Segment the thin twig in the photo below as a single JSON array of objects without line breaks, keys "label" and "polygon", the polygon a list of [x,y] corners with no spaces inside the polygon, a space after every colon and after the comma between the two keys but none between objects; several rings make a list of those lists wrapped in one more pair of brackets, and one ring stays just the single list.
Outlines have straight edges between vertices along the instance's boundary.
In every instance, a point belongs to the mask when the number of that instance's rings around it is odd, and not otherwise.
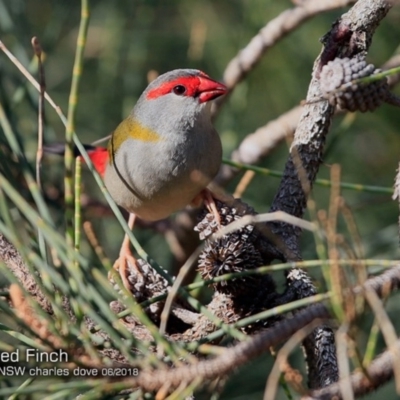
[{"label": "thin twig", "polygon": [[[256,164],[271,153],[282,141],[286,140],[290,142],[293,140],[293,135],[299,122],[303,107],[299,105],[284,113],[278,117],[259,128],[254,132],[247,135],[240,144],[237,149],[232,152],[231,158],[231,162],[224,163],[235,168],[229,168],[224,164],[217,177],[218,184],[225,187],[230,180],[235,177],[238,171],[235,167],[241,169],[240,164],[248,164],[248,170],[251,165]],[[392,69],[399,66],[400,62],[400,55],[395,54],[379,68],[385,70]],[[388,84],[391,89],[400,81],[400,73],[392,75],[393,71],[388,77]],[[335,115],[343,114],[345,112],[336,106]],[[314,183],[326,185],[326,180],[318,180]],[[354,184],[350,189],[360,190]],[[277,176],[272,172],[271,176]]]},{"label": "thin twig", "polygon": [[38,142],[36,158],[36,179],[38,187],[40,191],[42,190],[40,173],[41,171],[41,164],[43,156],[43,149],[44,127],[44,94],[46,90],[44,70],[42,60],[42,49],[40,45],[39,41],[37,37],[32,37],[32,46],[38,61],[39,71],[40,94],[39,98],[38,115]]},{"label": "thin twig", "polygon": [[[276,397],[277,388],[280,376],[280,373],[284,371],[285,367],[288,362],[288,358],[290,354],[317,326],[321,324],[321,321],[316,320],[298,330],[282,347],[279,351],[276,358],[273,368],[269,374],[264,394],[264,400],[275,399]],[[304,394],[304,388],[303,391]]]},{"label": "thin twig", "polygon": [[73,173],[74,153],[73,146],[74,148],[73,138],[75,130],[75,115],[78,98],[78,90],[82,72],[83,58],[89,24],[89,4],[88,0],[81,0],[81,16],[74,63],[71,87],[69,99],[67,118],[67,123],[65,137],[65,143],[66,143],[64,156],[65,172],[64,182],[65,188],[65,207],[66,229],[67,240],[72,246],[74,242],[73,237],[74,237],[73,220],[74,216],[73,205]]},{"label": "thin twig", "polygon": [[221,237],[250,224],[254,224],[264,222],[278,221],[293,225],[305,230],[315,231],[316,227],[314,224],[299,218],[293,217],[292,215],[282,212],[278,211],[276,212],[253,215],[246,215],[224,227],[212,236],[215,239],[221,238]]},{"label": "thin twig", "polygon": [[400,394],[400,353],[398,348],[396,348],[396,342],[398,339],[396,331],[386,311],[382,302],[374,290],[369,290],[367,284],[367,288],[364,292],[365,297],[374,313],[377,323],[383,336],[386,343],[387,347],[393,351],[393,367],[395,379],[396,389],[397,394]]},{"label": "thin twig", "polygon": [[[281,179],[284,175],[283,171],[274,170],[249,164],[244,164],[230,160],[224,159],[223,162],[228,166],[232,167],[236,170],[253,171],[258,174],[265,176],[280,177]],[[393,188],[380,186],[359,184],[360,183],[340,182],[339,183],[340,188],[350,190],[384,194],[393,195]],[[316,179],[314,183],[316,185],[329,188],[332,186],[333,182],[328,179]]]},{"label": "thin twig", "polygon": [[354,400],[353,391],[352,393],[350,380],[348,378],[350,374],[350,368],[348,356],[348,344],[347,335],[349,327],[349,324],[345,321],[336,332],[337,354],[337,360],[339,372],[339,382],[341,393],[343,396],[343,400]]},{"label": "thin twig", "polygon": [[268,22],[266,26],[260,30],[258,34],[252,38],[245,48],[240,51],[229,63],[224,72],[224,81],[227,86],[231,90],[241,81],[245,78],[248,73],[252,70],[266,52],[280,40],[310,18],[323,12],[346,6],[355,2],[355,0],[327,0],[323,2],[319,0],[308,0],[301,3],[296,7],[283,11],[279,16]]},{"label": "thin twig", "polygon": [[[74,245],[75,251],[79,252],[80,248],[81,234],[81,176],[82,178],[81,171],[82,171],[81,158],[76,156],[75,163],[75,170],[74,201]],[[79,263],[76,263],[77,268]]]},{"label": "thin twig", "polygon": [[[131,242],[141,258],[145,260],[162,276],[169,282],[172,284],[172,279],[155,261],[150,258],[131,231],[128,226],[125,219],[120,210],[111,196],[108,192],[101,177],[94,167],[92,162],[85,148],[82,144],[75,132],[73,134],[73,139],[81,155],[94,177],[96,182],[117,219],[124,231],[129,237]],[[0,40],[0,48],[35,88],[40,92],[40,86],[33,76],[7,48]],[[60,118],[65,127],[67,126],[67,119],[60,108],[46,92],[45,94],[45,98],[54,109]],[[40,210],[44,207],[40,202],[41,198],[36,199],[35,192],[32,192]],[[47,218],[46,222],[51,226],[52,225],[50,218]],[[27,181],[34,187],[35,183],[28,180],[29,176],[28,175]],[[0,114],[4,114],[2,109],[0,103]],[[186,299],[188,295],[185,293],[181,293]],[[20,148],[17,152],[22,154]],[[0,122],[4,119],[0,117]],[[43,210],[41,214],[46,214]]]}]

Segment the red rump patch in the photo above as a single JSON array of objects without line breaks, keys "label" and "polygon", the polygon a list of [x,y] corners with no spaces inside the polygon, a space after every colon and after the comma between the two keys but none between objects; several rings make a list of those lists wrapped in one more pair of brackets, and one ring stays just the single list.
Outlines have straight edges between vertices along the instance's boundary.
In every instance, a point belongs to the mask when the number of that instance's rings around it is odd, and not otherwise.
[{"label": "red rump patch", "polygon": [[96,170],[101,176],[102,177],[104,177],[105,170],[109,157],[108,152],[106,148],[99,147],[92,150],[88,150],[88,154]]},{"label": "red rump patch", "polygon": [[174,87],[180,85],[185,86],[186,90],[185,96],[189,96],[193,97],[198,94],[198,88],[200,84],[200,79],[196,76],[189,76],[187,77],[181,77],[168,82],[163,83],[158,87],[148,92],[146,97],[150,100],[155,99],[166,94],[170,93]]}]

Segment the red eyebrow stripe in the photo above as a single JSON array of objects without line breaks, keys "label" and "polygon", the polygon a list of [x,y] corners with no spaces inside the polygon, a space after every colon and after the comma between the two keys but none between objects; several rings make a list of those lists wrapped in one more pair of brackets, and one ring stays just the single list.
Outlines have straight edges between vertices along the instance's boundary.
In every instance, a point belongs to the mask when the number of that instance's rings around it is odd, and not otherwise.
[{"label": "red eyebrow stripe", "polygon": [[[187,91],[186,90],[185,96],[195,96],[200,82],[197,76],[191,76],[185,77],[178,78],[172,81],[166,82],[162,84],[158,87],[151,90],[147,93],[146,98],[150,100],[155,99],[168,93],[170,93],[173,88],[178,85],[182,85],[186,87]],[[209,77],[204,74],[204,77]]]}]

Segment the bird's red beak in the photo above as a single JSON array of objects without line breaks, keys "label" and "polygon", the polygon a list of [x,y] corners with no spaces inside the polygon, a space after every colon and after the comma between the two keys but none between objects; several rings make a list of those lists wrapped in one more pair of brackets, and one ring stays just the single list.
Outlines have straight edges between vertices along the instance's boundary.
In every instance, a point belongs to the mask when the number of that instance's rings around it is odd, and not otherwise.
[{"label": "bird's red beak", "polygon": [[207,102],[227,93],[228,89],[225,85],[219,82],[213,80],[207,77],[199,77],[200,83],[198,87],[199,97],[200,103]]}]

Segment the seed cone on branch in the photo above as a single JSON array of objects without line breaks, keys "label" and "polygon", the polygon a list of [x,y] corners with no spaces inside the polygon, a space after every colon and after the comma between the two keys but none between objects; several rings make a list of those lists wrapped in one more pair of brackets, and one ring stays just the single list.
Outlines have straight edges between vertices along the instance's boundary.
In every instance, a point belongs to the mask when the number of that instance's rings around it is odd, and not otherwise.
[{"label": "seed cone on branch", "polygon": [[[279,259],[279,255],[273,245],[265,235],[268,231],[267,224],[248,224],[235,231],[215,240],[210,236],[219,229],[213,215],[209,213],[205,214],[194,230],[200,231],[200,238],[206,238],[205,247],[199,258],[199,271],[202,277],[207,280],[226,274],[249,271],[264,265],[269,265],[273,259]],[[301,270],[294,268],[287,273],[285,291],[281,294],[276,291],[276,285],[273,278],[270,274],[256,275],[250,275],[212,283],[215,293],[211,304],[223,295],[225,307],[221,317],[224,322],[231,323],[247,316],[255,314],[288,302],[315,294],[315,288],[307,274]],[[222,226],[241,219],[244,215],[256,215],[255,211],[240,200],[236,199],[233,203],[227,204],[216,201],[216,205],[220,215]],[[243,329],[248,333],[269,327],[282,317],[281,316],[258,321]],[[225,321],[224,316],[229,314],[229,321]]]},{"label": "seed cone on branch", "polygon": [[[199,258],[199,271],[203,279],[208,280],[225,274],[242,272],[254,269],[267,264],[270,261],[263,250],[266,246],[261,246],[261,242],[267,240],[254,225],[249,224],[242,227],[235,231],[213,241],[210,236],[219,229],[212,214],[207,213],[194,229],[200,233],[200,238],[206,238],[206,242],[205,247]],[[275,292],[275,283],[269,275],[251,275],[214,283],[212,285],[215,290],[229,295],[240,296],[250,293],[254,294],[262,285],[264,291],[268,286],[271,292]],[[221,225],[225,226],[240,219],[245,215],[255,215],[254,209],[239,200],[235,200],[234,205],[228,205],[218,201],[216,203],[221,219]]]},{"label": "seed cone on branch", "polygon": [[[141,302],[162,294],[166,293],[167,289],[169,286],[168,282],[151,267],[152,266],[140,258],[137,262],[137,265],[140,271],[132,267],[129,263],[127,273],[128,271],[127,278],[129,280],[132,290],[131,292],[137,302]],[[146,312],[153,320],[158,320],[164,306],[164,302],[156,302],[147,307]],[[114,286],[117,291],[121,289],[110,275],[110,281]],[[122,311],[123,307],[117,307],[122,309],[118,311]]]},{"label": "seed cone on branch", "polygon": [[336,105],[342,109],[347,110],[352,112],[357,111],[365,112],[374,110],[384,102],[389,101],[392,96],[386,78],[371,82],[357,82],[358,79],[364,78],[381,72],[381,70],[377,69],[371,64],[367,64],[364,55],[360,54],[353,58],[336,58],[325,65],[322,69],[320,76],[320,86],[325,98],[328,99],[331,105]]}]

